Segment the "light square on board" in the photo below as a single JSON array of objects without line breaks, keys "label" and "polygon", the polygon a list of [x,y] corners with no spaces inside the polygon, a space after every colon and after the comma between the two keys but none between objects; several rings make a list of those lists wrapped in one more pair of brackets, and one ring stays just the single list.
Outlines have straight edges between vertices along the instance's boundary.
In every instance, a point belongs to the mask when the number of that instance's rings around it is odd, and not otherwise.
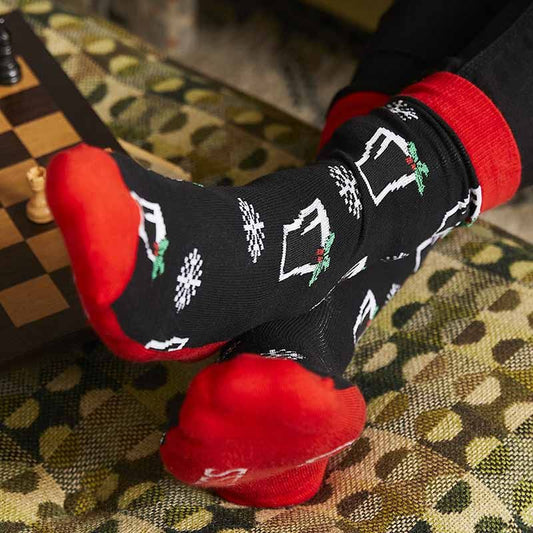
[{"label": "light square on board", "polygon": [[20,242],[24,240],[22,236],[8,214],[4,209],[0,209],[0,249],[6,248]]},{"label": "light square on board", "polygon": [[64,245],[63,239],[58,228],[54,228],[49,231],[40,234],[27,239],[27,243],[40,262],[47,272],[51,272],[67,266],[69,262],[68,254]]},{"label": "light square on board", "polygon": [[42,118],[38,119],[32,121],[14,128],[17,135],[33,157],[36,158],[70,145],[74,144],[81,140],[78,134],[66,119],[60,112],[56,112]]},{"label": "light square on board", "polygon": [[16,327],[20,327],[24,325],[61,311],[68,308],[68,304],[59,290],[48,275],[44,275],[8,288],[0,292],[0,303]]}]

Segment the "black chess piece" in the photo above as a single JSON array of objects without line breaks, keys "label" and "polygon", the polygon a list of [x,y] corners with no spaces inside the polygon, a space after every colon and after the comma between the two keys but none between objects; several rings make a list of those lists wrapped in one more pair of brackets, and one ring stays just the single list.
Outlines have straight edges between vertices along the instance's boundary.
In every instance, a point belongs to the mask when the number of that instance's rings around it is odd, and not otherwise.
[{"label": "black chess piece", "polygon": [[21,72],[20,67],[15,58],[12,46],[12,41],[10,32],[8,30],[4,19],[0,17],[0,85],[12,85],[18,83],[21,78]]}]

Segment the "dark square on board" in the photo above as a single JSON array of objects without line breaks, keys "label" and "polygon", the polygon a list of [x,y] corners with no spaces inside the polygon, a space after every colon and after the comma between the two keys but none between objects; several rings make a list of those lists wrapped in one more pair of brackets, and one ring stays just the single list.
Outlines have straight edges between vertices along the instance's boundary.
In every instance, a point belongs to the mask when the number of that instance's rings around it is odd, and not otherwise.
[{"label": "dark square on board", "polygon": [[0,168],[8,167],[31,157],[28,151],[13,131],[8,131],[0,135]]},{"label": "dark square on board", "polygon": [[25,242],[22,242],[0,250],[0,271],[2,274],[0,277],[0,291],[39,276],[46,272],[29,247]]},{"label": "dark square on board", "polygon": [[0,109],[11,124],[13,126],[17,126],[47,115],[57,111],[57,107],[52,99],[44,87],[40,85],[39,86],[15,93],[0,99]]},{"label": "dark square on board", "polygon": [[27,218],[26,211],[26,201],[23,201],[6,208],[6,210],[19,231],[25,239],[43,233],[57,226],[54,221],[46,224],[38,224],[31,221]]}]

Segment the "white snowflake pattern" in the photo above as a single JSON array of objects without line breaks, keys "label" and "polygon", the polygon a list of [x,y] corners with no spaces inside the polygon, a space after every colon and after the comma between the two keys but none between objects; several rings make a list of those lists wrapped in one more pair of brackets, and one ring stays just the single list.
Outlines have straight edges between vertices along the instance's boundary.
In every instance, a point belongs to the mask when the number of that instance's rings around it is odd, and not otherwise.
[{"label": "white snowflake pattern", "polygon": [[386,297],[386,303],[390,301],[399,290],[401,287],[399,284],[395,283],[393,283]]},{"label": "white snowflake pattern", "polygon": [[358,219],[360,219],[362,207],[359,190],[353,173],[342,165],[336,166],[328,166],[330,175],[335,181],[339,189],[339,193],[347,206],[350,213]]},{"label": "white snowflake pattern", "polygon": [[177,314],[190,304],[191,298],[196,295],[196,291],[201,286],[201,282],[203,259],[196,248],[185,257],[184,263],[177,278],[176,293],[174,299]]},{"label": "white snowflake pattern", "polygon": [[260,353],[261,355],[269,358],[281,358],[293,360],[302,360],[303,356],[293,351],[282,349],[271,349],[267,352]]},{"label": "white snowflake pattern", "polygon": [[401,252],[399,254],[395,255],[387,256],[383,258],[380,259],[380,261],[385,262],[390,262],[400,260],[409,257],[409,253]]},{"label": "white snowflake pattern", "polygon": [[265,235],[263,231],[264,227],[264,223],[260,220],[260,216],[254,209],[253,205],[238,197],[239,204],[239,208],[241,212],[244,225],[244,229],[246,233],[246,239],[248,243],[248,251],[252,258],[252,262],[256,263],[261,254],[264,249],[264,241]]},{"label": "white snowflake pattern", "polygon": [[401,120],[405,122],[413,119],[417,120],[419,118],[415,110],[407,104],[408,103],[401,99],[389,103],[385,106],[390,112],[396,114]]}]

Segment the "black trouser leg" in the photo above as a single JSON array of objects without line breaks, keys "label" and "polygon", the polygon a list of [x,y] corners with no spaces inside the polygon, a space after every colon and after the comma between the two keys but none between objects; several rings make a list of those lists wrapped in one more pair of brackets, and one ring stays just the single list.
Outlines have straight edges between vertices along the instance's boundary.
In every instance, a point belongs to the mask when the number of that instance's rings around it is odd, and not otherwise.
[{"label": "black trouser leg", "polygon": [[376,32],[370,39],[354,76],[351,88],[360,91],[375,91],[393,95],[431,72],[438,69],[448,57],[457,55],[490,21],[500,10],[505,3],[500,0],[397,0],[383,16]]},{"label": "black trouser leg", "polygon": [[522,0],[510,3],[462,53],[460,59],[450,70],[467,79],[484,91],[503,114],[513,133],[519,149],[522,165],[522,175],[521,188],[533,184],[533,2]]}]

